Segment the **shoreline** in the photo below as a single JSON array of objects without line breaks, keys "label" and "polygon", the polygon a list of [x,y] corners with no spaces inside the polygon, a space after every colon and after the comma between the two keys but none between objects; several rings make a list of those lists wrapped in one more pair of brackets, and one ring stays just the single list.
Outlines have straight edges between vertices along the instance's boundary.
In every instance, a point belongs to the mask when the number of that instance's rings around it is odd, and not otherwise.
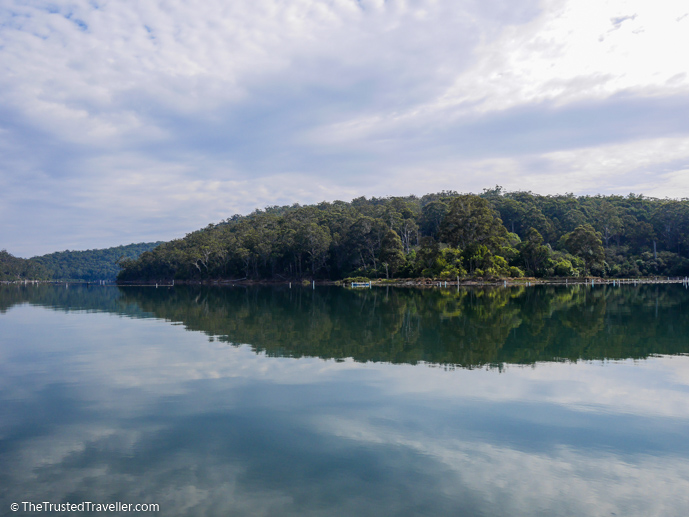
[{"label": "shoreline", "polygon": [[[414,279],[381,279],[357,280],[357,284],[370,282],[370,287],[415,287],[419,288],[454,287],[501,287],[518,286],[529,287],[539,285],[559,285],[563,286],[578,285],[609,285],[613,286],[624,285],[655,284],[689,284],[689,277],[657,277],[621,278],[612,279],[597,277],[563,278],[545,278],[525,277],[517,279],[509,278],[449,280],[424,278]],[[178,285],[234,286],[286,286],[295,287],[339,286],[351,288],[352,280],[314,280],[302,281],[276,280],[220,279],[212,280],[176,280],[146,281],[116,282],[110,285],[127,286],[141,285],[148,286],[172,287]],[[353,288],[362,288],[357,286]]]},{"label": "shoreline", "polygon": [[[624,285],[655,284],[689,284],[689,277],[656,277],[620,278],[586,277],[572,278],[537,278],[533,277],[509,278],[447,280],[431,278],[405,279],[357,279],[356,283],[370,283],[370,287],[415,287],[419,288],[480,287],[512,287],[516,286],[529,287],[539,285],[559,285],[563,286],[578,285],[609,285],[613,286]],[[352,279],[334,280],[253,280],[249,279],[173,280],[162,279],[155,281],[130,281],[126,282],[108,281],[100,282],[76,280],[32,280],[0,281],[0,285],[42,285],[46,284],[59,285],[116,286],[145,286],[172,287],[182,285],[197,285],[230,287],[235,286],[283,286],[296,287],[337,286],[352,288]],[[369,287],[358,285],[353,288]]]}]

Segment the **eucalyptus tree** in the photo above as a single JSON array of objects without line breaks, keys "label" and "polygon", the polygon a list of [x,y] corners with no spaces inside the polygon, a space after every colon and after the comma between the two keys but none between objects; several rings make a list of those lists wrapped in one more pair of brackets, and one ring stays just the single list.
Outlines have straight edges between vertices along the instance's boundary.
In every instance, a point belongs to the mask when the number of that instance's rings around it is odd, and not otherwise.
[{"label": "eucalyptus tree", "polygon": [[493,210],[485,199],[475,195],[463,195],[451,200],[448,207],[448,212],[441,222],[440,233],[442,240],[453,246],[463,249],[475,244],[483,244],[494,250],[507,240],[508,233],[497,213]]},{"label": "eucalyptus tree", "polygon": [[562,242],[568,251],[573,255],[582,258],[585,264],[585,274],[589,274],[594,268],[602,270],[605,257],[604,250],[602,244],[601,234],[595,230],[591,224],[587,224],[578,227],[573,231],[563,236]]},{"label": "eucalyptus tree", "polygon": [[381,244],[380,257],[381,262],[385,268],[386,276],[388,279],[405,264],[405,258],[401,239],[394,230],[388,230],[383,239]]},{"label": "eucalyptus tree", "polygon": [[530,228],[520,246],[520,258],[528,273],[537,276],[545,276],[544,266],[547,266],[551,256],[551,249],[547,246],[543,244],[544,240],[540,233],[535,228]]}]

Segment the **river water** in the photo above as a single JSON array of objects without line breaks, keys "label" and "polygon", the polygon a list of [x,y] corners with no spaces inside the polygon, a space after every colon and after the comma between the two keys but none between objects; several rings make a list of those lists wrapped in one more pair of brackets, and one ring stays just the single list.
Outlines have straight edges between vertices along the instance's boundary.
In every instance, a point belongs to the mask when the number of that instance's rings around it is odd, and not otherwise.
[{"label": "river water", "polygon": [[[159,504],[159,511],[142,515],[185,516],[417,516],[686,516],[689,498],[689,293],[680,285],[447,289],[258,288],[50,286],[0,286],[0,514],[29,515],[27,503],[76,504],[84,502]],[[92,512],[49,512],[45,515],[96,515]]]}]

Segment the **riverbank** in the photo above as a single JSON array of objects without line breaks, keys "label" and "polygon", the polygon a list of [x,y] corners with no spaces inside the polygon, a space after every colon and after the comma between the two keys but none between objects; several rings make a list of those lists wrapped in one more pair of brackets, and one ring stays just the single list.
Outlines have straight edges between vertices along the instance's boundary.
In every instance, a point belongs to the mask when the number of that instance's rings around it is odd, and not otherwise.
[{"label": "riverbank", "polygon": [[251,279],[175,280],[143,281],[121,282],[116,284],[122,286],[145,285],[149,286],[170,287],[177,285],[243,286],[286,286],[293,287],[338,286],[351,287],[353,282],[357,284],[370,283],[370,287],[383,286],[406,287],[446,287],[477,286],[523,286],[527,287],[538,285],[614,285],[663,284],[669,283],[689,285],[689,277],[657,277],[627,278],[603,278],[599,277],[561,278],[536,278],[532,277],[514,278],[470,279],[448,280],[432,278],[402,279],[374,279],[314,280],[255,280]]},{"label": "riverbank", "polygon": [[337,280],[266,280],[244,279],[182,280],[169,280],[118,282],[105,281],[87,282],[78,280],[70,281],[21,280],[13,281],[1,281],[0,285],[34,285],[45,284],[62,285],[143,286],[172,287],[176,285],[237,286],[282,286],[295,287],[336,286],[353,287],[362,287],[362,284],[368,284],[372,287],[388,286],[399,287],[414,287],[423,288],[427,287],[488,286],[522,286],[526,287],[538,285],[614,285],[663,284],[682,284],[689,285],[689,277],[656,277],[621,278],[582,277],[578,278],[543,278],[525,277],[521,278],[461,279],[452,281],[434,278],[398,279],[365,279],[361,278]]}]

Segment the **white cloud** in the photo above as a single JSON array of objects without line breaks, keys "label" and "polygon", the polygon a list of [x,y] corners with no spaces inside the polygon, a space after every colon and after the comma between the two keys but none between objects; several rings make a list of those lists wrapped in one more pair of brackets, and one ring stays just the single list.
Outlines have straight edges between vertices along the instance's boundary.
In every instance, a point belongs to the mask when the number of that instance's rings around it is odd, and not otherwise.
[{"label": "white cloud", "polygon": [[498,39],[486,42],[479,48],[477,61],[473,68],[461,76],[440,102],[438,109],[447,109],[448,105],[465,104],[483,111],[504,109],[523,104],[548,100],[560,104],[589,99],[606,98],[619,92],[647,95],[670,95],[689,91],[689,64],[678,58],[677,50],[689,46],[689,34],[687,22],[678,19],[687,9],[680,3],[666,0],[650,4],[641,0],[619,1],[584,0],[567,2],[556,1],[548,2],[544,15],[524,25],[506,28]]},{"label": "white cloud", "polygon": [[[513,188],[573,190],[569,174],[587,179],[573,183],[585,193],[623,189],[653,193],[677,190],[686,166],[650,156],[643,180],[634,170],[616,172],[610,182],[598,180],[576,149],[599,155],[602,162],[616,161],[615,148],[641,141],[683,141],[689,129],[680,115],[689,99],[689,68],[676,51],[688,45],[686,11],[677,2],[528,0],[501,2],[414,0],[377,1],[329,0],[230,2],[95,2],[80,0],[61,5],[36,0],[5,2],[0,9],[0,175],[2,215],[9,217],[0,234],[4,247],[23,256],[69,247],[95,247],[182,234],[228,213],[247,212],[267,204],[427,191],[440,189],[475,190],[497,183]],[[154,211],[161,229],[158,237],[146,221]],[[65,229],[73,221],[82,221],[76,233]],[[540,163],[542,174],[531,174],[530,165]],[[654,184],[659,177],[668,187],[663,191]]]}]

